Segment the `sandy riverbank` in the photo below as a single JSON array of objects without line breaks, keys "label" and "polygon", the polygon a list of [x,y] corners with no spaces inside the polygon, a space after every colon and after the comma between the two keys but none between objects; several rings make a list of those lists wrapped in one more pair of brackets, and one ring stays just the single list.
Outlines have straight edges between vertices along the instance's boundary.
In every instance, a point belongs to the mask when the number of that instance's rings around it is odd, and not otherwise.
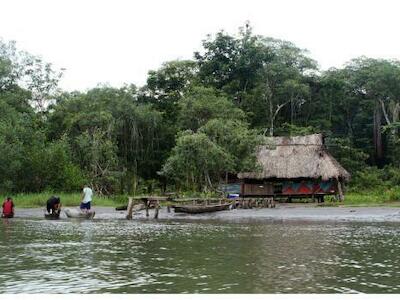
[{"label": "sandy riverbank", "polygon": [[[161,209],[159,215],[159,220],[210,220],[233,221],[313,221],[323,222],[326,221],[332,222],[345,222],[349,221],[370,222],[400,222],[400,208],[392,207],[319,207],[296,204],[290,205],[280,205],[273,209],[261,208],[228,210],[219,212],[193,215],[178,213],[174,213],[172,208],[170,214],[165,207]],[[93,208],[96,212],[95,219],[100,220],[125,219],[126,211],[117,211],[113,208],[109,207],[95,207]],[[44,213],[44,209],[40,208],[32,208],[22,209],[16,211],[16,218],[43,218]],[[134,220],[143,220],[147,219],[143,210],[132,215]],[[149,219],[153,219],[154,214],[154,210],[150,210],[150,215]],[[68,219],[63,212],[60,219]]]}]

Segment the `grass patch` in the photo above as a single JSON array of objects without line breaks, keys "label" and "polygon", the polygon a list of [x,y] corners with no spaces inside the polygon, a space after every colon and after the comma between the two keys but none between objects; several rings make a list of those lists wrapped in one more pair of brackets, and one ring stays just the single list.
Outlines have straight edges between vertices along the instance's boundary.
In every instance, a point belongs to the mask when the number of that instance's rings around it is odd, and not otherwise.
[{"label": "grass patch", "polygon": [[[60,193],[44,192],[42,193],[30,193],[26,194],[22,193],[14,195],[0,195],[1,199],[5,199],[7,196],[11,196],[13,200],[16,207],[24,208],[45,207],[48,199],[53,195],[59,196],[61,200],[62,206],[79,206],[81,201],[81,193]],[[128,203],[128,197],[124,195],[118,195],[106,197],[104,196],[98,196],[94,195],[92,202],[92,206],[111,206],[111,207],[120,205]]]},{"label": "grass patch", "polygon": [[350,192],[345,195],[344,205],[361,206],[400,206],[400,188],[398,187],[389,189],[361,192]]},{"label": "grass patch", "polygon": [[[394,187],[394,188],[360,192],[352,191],[346,193],[344,202],[333,201],[329,196],[325,197],[325,202],[317,205],[323,207],[348,206],[400,206],[400,187]],[[47,199],[49,199],[52,195],[56,195],[60,197],[63,206],[79,206],[81,199],[81,193],[59,193],[48,191],[50,192],[36,193],[22,193],[11,195],[0,195],[0,199],[4,199],[8,196],[12,197],[17,208],[24,208],[45,207]],[[97,206],[115,207],[128,204],[128,195],[98,196],[94,195],[92,205]],[[188,197],[203,197],[205,198],[219,195],[215,195],[196,193],[181,193],[179,198]],[[303,198],[302,202],[306,201]]]}]

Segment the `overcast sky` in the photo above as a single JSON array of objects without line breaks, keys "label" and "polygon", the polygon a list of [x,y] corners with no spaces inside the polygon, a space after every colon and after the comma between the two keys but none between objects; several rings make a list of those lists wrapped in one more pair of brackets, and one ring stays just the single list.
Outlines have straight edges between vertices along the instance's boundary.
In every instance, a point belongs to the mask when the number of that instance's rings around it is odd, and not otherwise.
[{"label": "overcast sky", "polygon": [[61,88],[68,90],[83,90],[93,87],[98,83],[108,83],[117,87],[125,83],[144,84],[149,70],[159,68],[163,62],[175,59],[192,59],[194,51],[201,50],[201,42],[209,33],[213,34],[222,29],[231,34],[236,34],[239,27],[249,20],[256,34],[288,40],[300,47],[308,49],[311,57],[317,60],[323,70],[333,66],[339,67],[349,59],[363,55],[374,57],[400,59],[400,5],[400,1],[381,0],[377,1],[336,0],[332,1],[323,0],[277,0],[273,1],[237,0],[157,0],[135,1],[111,0],[107,1],[71,0],[0,0],[0,37],[6,40],[16,40],[18,48],[40,56],[46,61],[52,63],[59,68],[65,68],[64,76],[61,82]]}]

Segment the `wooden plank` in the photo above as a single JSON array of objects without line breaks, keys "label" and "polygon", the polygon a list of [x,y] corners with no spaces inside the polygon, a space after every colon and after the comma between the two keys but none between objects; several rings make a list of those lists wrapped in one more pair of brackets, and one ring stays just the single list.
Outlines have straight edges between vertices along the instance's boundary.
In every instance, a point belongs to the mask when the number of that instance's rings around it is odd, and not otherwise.
[{"label": "wooden plank", "polygon": [[143,201],[167,201],[171,199],[171,198],[163,196],[147,196],[143,197],[141,197],[139,198]]}]

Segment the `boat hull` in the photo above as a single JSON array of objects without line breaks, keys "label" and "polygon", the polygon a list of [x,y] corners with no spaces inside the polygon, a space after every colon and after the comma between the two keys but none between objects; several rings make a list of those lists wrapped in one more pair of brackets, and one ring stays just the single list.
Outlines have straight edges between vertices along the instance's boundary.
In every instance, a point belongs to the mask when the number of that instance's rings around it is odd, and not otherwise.
[{"label": "boat hull", "polygon": [[230,204],[229,203],[227,204],[215,205],[197,206],[191,205],[193,206],[173,206],[175,213],[187,213],[192,214],[207,213],[221,211],[229,209]]},{"label": "boat hull", "polygon": [[64,211],[68,218],[86,219],[93,219],[95,215],[95,212],[93,211],[86,213],[85,213],[78,211],[74,211],[67,209],[64,210]]},{"label": "boat hull", "polygon": [[52,220],[56,220],[60,218],[60,214],[45,214],[44,217],[45,215],[45,219]]},{"label": "boat hull", "polygon": [[12,218],[14,217],[14,215],[2,215],[1,218],[7,218],[5,219]]}]

